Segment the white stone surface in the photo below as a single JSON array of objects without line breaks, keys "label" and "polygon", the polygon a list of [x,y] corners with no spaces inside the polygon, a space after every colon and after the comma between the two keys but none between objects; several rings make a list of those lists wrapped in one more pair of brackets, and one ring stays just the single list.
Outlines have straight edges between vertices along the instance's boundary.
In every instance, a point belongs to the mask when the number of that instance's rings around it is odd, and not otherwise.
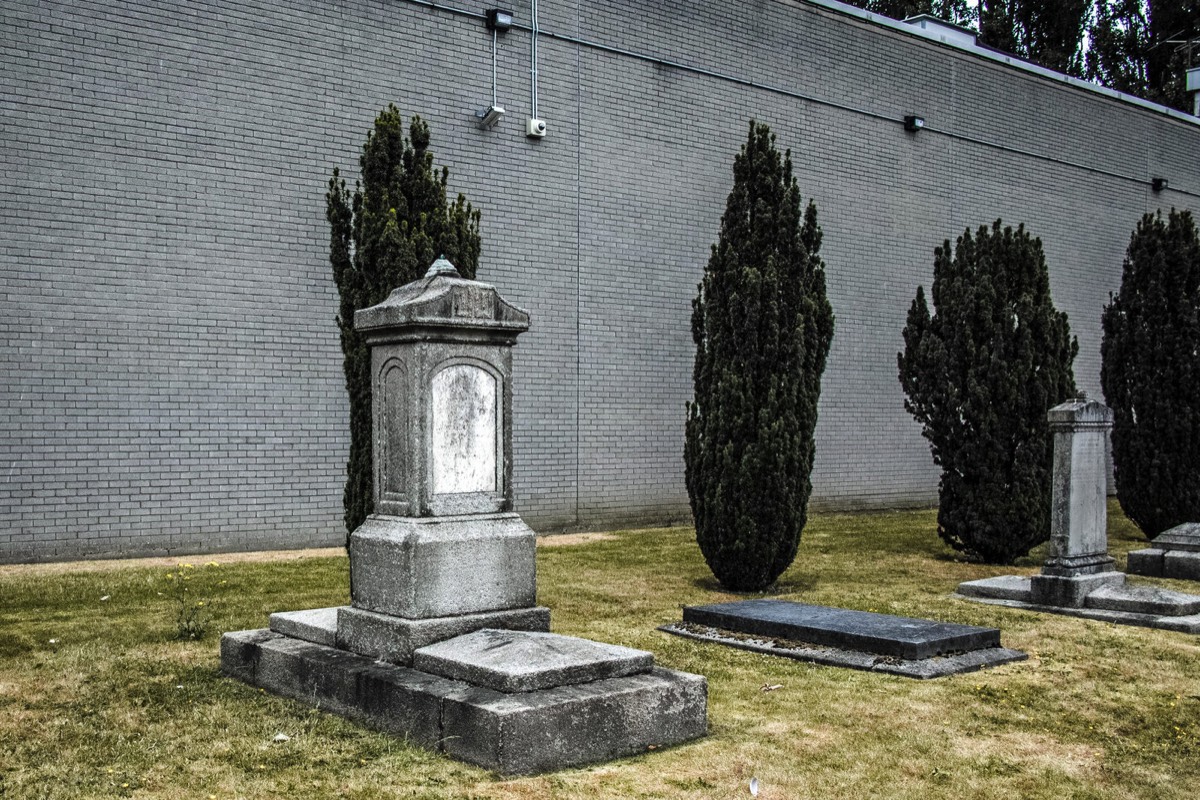
[{"label": "white stone surface", "polygon": [[497,387],[495,378],[482,368],[468,364],[457,364],[443,369],[434,376],[432,383],[432,466],[434,494],[496,492],[497,438]]},{"label": "white stone surface", "polygon": [[1106,429],[1090,428],[1067,434],[1071,456],[1069,496],[1063,500],[1068,509],[1065,519],[1053,520],[1064,526],[1066,537],[1065,556],[1107,552],[1106,453]]}]

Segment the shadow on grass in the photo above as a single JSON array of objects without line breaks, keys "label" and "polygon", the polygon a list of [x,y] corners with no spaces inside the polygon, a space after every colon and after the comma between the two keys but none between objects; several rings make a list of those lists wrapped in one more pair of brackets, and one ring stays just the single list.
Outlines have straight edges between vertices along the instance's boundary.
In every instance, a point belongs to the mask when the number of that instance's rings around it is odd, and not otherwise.
[{"label": "shadow on grass", "polygon": [[992,563],[970,558],[964,555],[953,552],[944,552],[931,555],[932,559],[940,562],[985,567],[993,567],[997,569],[1016,568],[1032,568],[1039,567],[1044,563],[1045,557],[1023,556],[1008,564]]},{"label": "shadow on grass", "polygon": [[731,595],[739,598],[748,599],[759,598],[801,593],[811,591],[818,585],[819,579],[815,576],[791,577],[777,582],[760,591],[749,591],[743,592],[732,590],[722,586],[713,576],[710,575],[693,580],[693,586],[709,592]]}]

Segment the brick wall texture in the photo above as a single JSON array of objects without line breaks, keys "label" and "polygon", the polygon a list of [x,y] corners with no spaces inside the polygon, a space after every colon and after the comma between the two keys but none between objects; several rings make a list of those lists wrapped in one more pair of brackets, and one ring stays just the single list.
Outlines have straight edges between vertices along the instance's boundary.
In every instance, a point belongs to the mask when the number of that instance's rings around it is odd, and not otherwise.
[{"label": "brick wall texture", "polygon": [[[511,2],[518,27],[498,37],[498,100],[509,112],[493,131],[479,131],[473,113],[491,101],[491,38],[476,0],[443,0],[459,12],[404,0],[0,0],[0,562],[340,544],[347,422],[322,195],[332,166],[356,176],[358,151],[377,111],[390,102],[431,122],[437,163],[450,167],[450,185],[483,211],[481,277],[531,313],[534,325],[515,350],[515,481],[518,509],[538,529],[684,520],[689,516],[681,469],[684,405],[691,395],[690,307],[732,182],[731,166],[751,117],[768,123],[792,154],[803,194],[818,203],[836,330],[821,402],[813,503],[823,507],[885,507],[935,502],[937,474],[917,425],[905,414],[894,361],[915,286],[930,283],[934,246],[995,218],[1026,226],[1044,241],[1055,301],[1080,339],[1077,381],[1099,393],[1099,312],[1119,283],[1122,254],[1138,217],[1157,208],[1200,208],[1200,126],[825,7],[792,0],[542,0],[537,111],[549,124],[543,141],[523,135],[531,111],[529,1]],[[909,113],[924,115],[929,127],[914,136],[900,125]],[[1167,176],[1171,189],[1152,193],[1153,176]]]}]

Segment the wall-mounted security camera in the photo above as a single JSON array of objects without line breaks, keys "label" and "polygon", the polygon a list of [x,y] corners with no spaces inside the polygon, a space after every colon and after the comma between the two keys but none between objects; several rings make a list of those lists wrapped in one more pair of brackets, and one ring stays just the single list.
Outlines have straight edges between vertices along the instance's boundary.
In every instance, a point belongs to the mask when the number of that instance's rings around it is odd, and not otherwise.
[{"label": "wall-mounted security camera", "polygon": [[540,138],[546,136],[547,124],[543,119],[530,118],[527,122],[527,137]]},{"label": "wall-mounted security camera", "polygon": [[481,129],[488,130],[492,129],[498,123],[505,113],[505,108],[493,105],[485,109],[476,112],[476,115],[479,120],[479,125]]}]

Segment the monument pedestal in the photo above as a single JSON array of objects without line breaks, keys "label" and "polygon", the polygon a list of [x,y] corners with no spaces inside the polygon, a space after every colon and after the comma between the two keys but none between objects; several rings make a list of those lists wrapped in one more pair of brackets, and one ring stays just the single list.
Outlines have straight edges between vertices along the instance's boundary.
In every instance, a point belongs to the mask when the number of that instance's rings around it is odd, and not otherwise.
[{"label": "monument pedestal", "polygon": [[[1125,584],[1125,575],[1114,569],[1115,561],[1107,554],[1105,542],[1105,551],[1100,553],[1090,553],[1079,555],[1052,555],[1043,566],[1042,573],[1031,577],[1029,599],[1033,604],[1079,608],[1084,607],[1087,596],[1092,592],[1103,587],[1119,587]],[[1106,523],[1106,514],[1102,521]]]},{"label": "monument pedestal", "polygon": [[1094,591],[1103,587],[1119,587],[1125,584],[1125,574],[1114,571],[1106,571],[1101,573],[1067,576],[1043,574],[1032,576],[1030,584],[1029,600],[1032,604],[1078,608],[1084,607],[1087,596]]}]

